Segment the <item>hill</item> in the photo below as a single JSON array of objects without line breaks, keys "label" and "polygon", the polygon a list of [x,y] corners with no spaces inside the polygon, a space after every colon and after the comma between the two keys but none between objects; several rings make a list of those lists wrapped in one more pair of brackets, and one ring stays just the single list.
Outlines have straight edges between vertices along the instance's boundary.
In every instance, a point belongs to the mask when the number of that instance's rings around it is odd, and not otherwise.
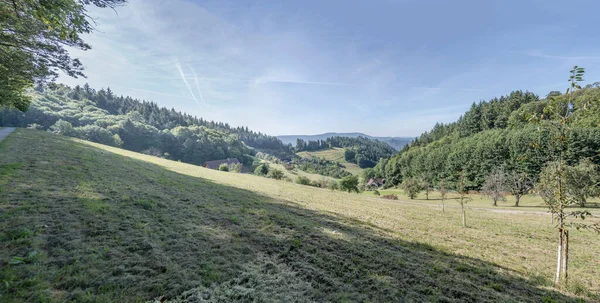
[{"label": "hill", "polygon": [[[576,164],[582,159],[588,158],[600,165],[600,102],[600,87],[588,86],[576,92],[570,105],[566,96],[556,92],[551,92],[548,98],[541,100],[535,95],[529,92],[515,91],[507,95],[485,102],[473,103],[472,107],[455,122],[447,124],[438,124],[430,131],[424,133],[407,148],[390,158],[380,160],[376,168],[378,174],[384,176],[394,184],[398,184],[405,178],[413,177],[426,180],[435,185],[443,179],[455,184],[461,174],[465,176],[467,187],[476,190],[480,189],[486,177],[496,169],[502,168],[509,172],[517,173],[535,181],[544,165],[552,159],[550,152],[552,142],[548,138],[550,116],[544,110],[550,101],[567,110],[574,111],[585,106],[590,108],[579,116],[569,125],[573,132],[570,144],[565,152],[569,164]],[[531,117],[542,117],[540,124],[533,123]]]},{"label": "hill", "polygon": [[[460,228],[459,209],[449,207],[445,214],[430,206],[374,198],[321,189],[249,175],[222,172],[40,131],[18,129],[0,144],[0,281],[0,300],[4,302],[40,301],[115,302],[138,302],[162,296],[172,302],[192,302],[273,301],[277,302],[350,301],[540,302],[569,302],[582,301],[576,295],[551,289],[555,254],[555,230],[548,222],[547,216],[524,212],[504,213],[469,209],[469,229]],[[599,265],[589,260],[600,260],[600,243],[584,231],[572,235],[570,289],[595,301],[592,292],[600,291]]]},{"label": "hill", "polygon": [[352,138],[363,137],[387,143],[395,149],[398,150],[402,149],[405,145],[409,144],[415,138],[409,137],[381,137],[371,136],[361,133],[357,132],[351,133],[343,133],[330,132],[321,134],[313,135],[281,135],[276,137],[286,144],[291,144],[294,146],[296,145],[297,139],[301,139],[305,141],[310,141],[325,140],[331,137],[347,137]]},{"label": "hill", "polygon": [[315,151],[308,151],[298,152],[297,155],[303,158],[312,159],[323,159],[339,163],[343,165],[345,170],[355,175],[359,175],[362,170],[357,164],[350,162],[346,161],[344,155],[344,148],[332,148],[330,149],[321,150]]},{"label": "hill", "polygon": [[285,145],[277,138],[250,130],[246,127],[232,127],[226,123],[210,121],[163,107],[159,107],[156,103],[138,100],[130,97],[116,96],[109,88],[96,91],[88,86],[71,88],[67,86],[54,84],[46,87],[40,86],[31,92],[33,101],[28,111],[24,113],[20,111],[0,107],[0,126],[28,127],[45,130],[94,142],[115,146],[194,164],[202,164],[206,161],[230,158],[237,158],[247,165],[252,163],[252,157],[258,150],[282,158],[292,157],[293,151],[291,146]]}]

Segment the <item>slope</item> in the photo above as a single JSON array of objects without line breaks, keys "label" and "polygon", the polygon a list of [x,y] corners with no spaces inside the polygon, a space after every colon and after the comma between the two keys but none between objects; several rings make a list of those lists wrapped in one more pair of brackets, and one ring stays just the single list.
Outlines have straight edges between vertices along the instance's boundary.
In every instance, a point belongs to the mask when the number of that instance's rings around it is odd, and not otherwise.
[{"label": "slope", "polygon": [[352,133],[343,133],[330,132],[326,133],[313,135],[281,135],[276,137],[286,144],[291,144],[294,146],[296,145],[297,139],[301,139],[305,141],[309,141],[324,140],[331,137],[348,137],[352,138],[361,137],[377,140],[387,143],[395,149],[398,150],[402,149],[405,145],[409,144],[414,138],[410,137],[382,137],[372,136],[361,133],[356,132]]},{"label": "slope", "polygon": [[[273,302],[352,301],[540,302],[569,302],[577,298],[546,288],[552,275],[554,230],[543,216],[526,214],[512,215],[473,211],[469,212],[470,229],[459,229],[458,211],[448,210],[444,216],[436,209],[318,189],[249,175],[226,173],[43,132],[19,129],[0,144],[0,232],[0,280],[4,281],[0,294],[0,302],[36,301],[119,302],[137,302],[160,296],[188,301],[269,301]],[[589,261],[599,259],[600,243],[583,233],[572,236],[572,271],[574,290],[585,296],[587,288],[598,290],[600,265]]]},{"label": "slope", "polygon": [[331,161],[337,162],[345,166],[345,170],[355,175],[359,175],[362,170],[358,165],[354,163],[348,162],[344,159],[344,148],[333,148],[331,149],[322,150],[316,151],[308,151],[298,152],[297,155],[303,158],[309,158],[307,159],[316,158],[322,158]]}]

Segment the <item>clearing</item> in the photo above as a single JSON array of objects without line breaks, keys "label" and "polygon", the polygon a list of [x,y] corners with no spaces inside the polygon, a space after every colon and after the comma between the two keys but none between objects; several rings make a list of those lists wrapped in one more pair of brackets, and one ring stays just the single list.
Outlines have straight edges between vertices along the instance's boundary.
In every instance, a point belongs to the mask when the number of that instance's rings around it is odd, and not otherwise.
[{"label": "clearing", "polygon": [[556,231],[546,216],[527,213],[510,214],[476,210],[468,210],[468,228],[461,228],[459,209],[449,207],[444,215],[437,208],[299,185],[251,175],[222,172],[33,130],[18,129],[0,144],[0,291],[0,301],[5,302],[140,302],[161,296],[182,301],[343,302],[355,301],[382,302],[396,301],[479,302],[566,302],[600,300],[600,237],[586,231],[571,233],[570,286],[559,291],[551,287],[556,254]]},{"label": "clearing", "polygon": [[306,151],[297,153],[298,156],[309,159],[314,158],[322,158],[330,161],[337,162],[345,166],[345,170],[355,175],[359,176],[362,170],[358,165],[350,162],[347,162],[344,157],[344,148],[333,148],[329,149],[316,151]]}]

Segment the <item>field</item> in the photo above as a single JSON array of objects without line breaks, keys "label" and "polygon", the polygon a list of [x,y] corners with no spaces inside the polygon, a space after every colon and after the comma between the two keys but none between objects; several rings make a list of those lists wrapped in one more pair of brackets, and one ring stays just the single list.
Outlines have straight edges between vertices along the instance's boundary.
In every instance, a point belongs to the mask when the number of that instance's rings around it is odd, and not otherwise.
[{"label": "field", "polygon": [[244,174],[221,172],[37,131],[18,129],[0,144],[0,281],[0,302],[140,302],[163,296],[174,302],[229,302],[233,301],[284,302],[394,302],[580,302],[600,300],[600,237],[586,231],[571,231],[570,284],[557,290],[552,287],[556,248],[556,233],[547,216],[528,211],[513,213],[468,209],[467,228],[462,228],[458,208],[448,208],[445,213],[426,203],[409,203],[316,188]]},{"label": "field", "polygon": [[305,158],[323,158],[332,161],[337,162],[345,166],[345,170],[355,175],[359,175],[362,170],[358,165],[345,161],[344,156],[344,148],[334,148],[330,149],[317,151],[312,151],[310,152],[306,151],[297,153],[298,156]]}]

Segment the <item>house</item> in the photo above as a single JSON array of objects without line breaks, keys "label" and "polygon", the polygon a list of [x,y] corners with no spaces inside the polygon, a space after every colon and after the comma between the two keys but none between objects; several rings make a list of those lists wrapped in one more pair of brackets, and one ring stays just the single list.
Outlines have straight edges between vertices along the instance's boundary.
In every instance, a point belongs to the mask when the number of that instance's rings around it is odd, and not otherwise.
[{"label": "house", "polygon": [[386,179],[384,178],[371,178],[367,183],[368,186],[375,187],[380,187],[384,185],[386,181]]},{"label": "house", "polygon": [[240,163],[238,159],[236,158],[227,158],[229,159],[216,160],[210,161],[206,161],[203,165],[203,167],[211,169],[219,169],[219,166],[222,164],[226,164],[229,166],[231,166],[235,164],[239,164]]}]

